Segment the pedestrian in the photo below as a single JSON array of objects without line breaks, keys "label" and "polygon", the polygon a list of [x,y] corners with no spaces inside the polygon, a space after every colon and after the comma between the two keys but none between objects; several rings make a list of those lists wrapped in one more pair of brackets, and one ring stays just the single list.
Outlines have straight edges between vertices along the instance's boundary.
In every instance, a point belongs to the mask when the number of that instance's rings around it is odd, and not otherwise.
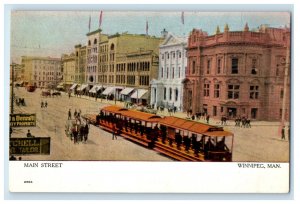
[{"label": "pedestrian", "polygon": [[45,107],[44,106],[44,104],[42,100],[41,102],[41,108]]},{"label": "pedestrian", "polygon": [[46,100],[45,102],[45,107],[46,109],[48,104]]},{"label": "pedestrian", "polygon": [[75,108],[74,115],[75,120],[77,116],[77,112]]},{"label": "pedestrian", "polygon": [[68,93],[69,98],[70,100],[71,94],[70,90]]},{"label": "pedestrian", "polygon": [[209,124],[209,122],[210,116],[208,114],[206,117],[207,124]]},{"label": "pedestrian", "polygon": [[28,130],[27,137],[30,138],[34,137],[33,135],[32,137],[32,133],[31,135],[30,130]]},{"label": "pedestrian", "polygon": [[281,137],[282,135],[281,139],[284,140],[285,140],[285,129],[283,125],[281,132]]},{"label": "pedestrian", "polygon": [[89,130],[88,122],[87,122],[84,129],[85,129],[84,134],[84,141],[86,142],[88,138]]},{"label": "pedestrian", "polygon": [[78,114],[77,112],[78,118],[80,118],[81,114],[81,109],[79,109]]},{"label": "pedestrian", "polygon": [[114,140],[114,137],[117,141],[117,130],[115,125],[113,125],[112,132],[112,140]]},{"label": "pedestrian", "polygon": [[68,120],[72,119],[71,118],[71,109],[69,109],[68,114]]}]

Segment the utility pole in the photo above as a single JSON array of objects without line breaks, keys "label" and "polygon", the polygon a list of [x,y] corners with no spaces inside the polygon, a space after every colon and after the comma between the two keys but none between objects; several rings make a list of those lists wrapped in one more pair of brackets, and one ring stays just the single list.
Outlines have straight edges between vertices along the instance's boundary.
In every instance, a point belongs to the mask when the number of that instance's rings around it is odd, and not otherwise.
[{"label": "utility pole", "polygon": [[14,85],[14,80],[15,76],[14,73],[15,65],[16,64],[12,63],[12,76],[11,91],[11,114],[15,113],[14,112],[14,100],[13,102],[14,98],[14,87],[13,89]]},{"label": "utility pole", "polygon": [[281,121],[283,126],[285,126],[286,114],[286,104],[287,88],[287,84],[289,72],[290,64],[290,50],[289,46],[287,46],[286,55],[286,60],[284,72],[284,76],[283,93],[282,110],[282,114]]}]

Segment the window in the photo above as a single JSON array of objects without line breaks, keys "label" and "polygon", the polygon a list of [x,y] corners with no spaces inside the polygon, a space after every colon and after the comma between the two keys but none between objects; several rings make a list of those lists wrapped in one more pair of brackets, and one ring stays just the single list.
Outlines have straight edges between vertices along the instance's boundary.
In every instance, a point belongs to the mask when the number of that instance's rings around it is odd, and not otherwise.
[{"label": "window", "polygon": [[280,94],[280,98],[283,99],[284,93],[283,89],[281,89]]},{"label": "window", "polygon": [[217,116],[217,106],[213,106],[213,116]]},{"label": "window", "polygon": [[197,62],[193,61],[192,64],[192,71],[193,75],[195,72],[195,68],[196,64],[195,63]]},{"label": "window", "polygon": [[175,58],[175,52],[173,52],[173,58]]},{"label": "window", "polygon": [[94,39],[94,44],[97,44],[97,39]]},{"label": "window", "polygon": [[178,101],[178,89],[176,87],[175,92],[175,101]]},{"label": "window", "polygon": [[173,89],[169,88],[169,100],[172,100],[172,90]]},{"label": "window", "polygon": [[250,86],[250,99],[258,99],[259,91],[259,86]]},{"label": "window", "polygon": [[169,68],[167,66],[167,71],[166,78],[170,77],[169,76]]},{"label": "window", "polygon": [[172,79],[174,79],[174,67],[172,67]]},{"label": "window", "polygon": [[228,99],[238,99],[239,97],[239,87],[241,86],[237,85],[228,85]]},{"label": "window", "polygon": [[231,74],[238,74],[238,58],[232,58],[232,65]]},{"label": "window", "polygon": [[166,88],[164,88],[164,100],[166,100]]},{"label": "window", "polygon": [[181,77],[180,72],[181,72],[181,68],[179,66],[178,68],[178,78],[180,78]]},{"label": "window", "polygon": [[178,57],[181,58],[181,52],[178,52]]},{"label": "window", "polygon": [[207,74],[210,74],[210,68],[211,60],[207,60]]},{"label": "window", "polygon": [[163,78],[163,71],[164,71],[163,67],[161,67],[161,78]]},{"label": "window", "polygon": [[217,73],[220,74],[221,72],[221,59],[218,59],[217,66]]},{"label": "window", "polygon": [[214,84],[214,98],[219,98],[220,96],[220,85],[218,84]]},{"label": "window", "polygon": [[91,41],[89,39],[88,43],[89,47],[91,45]]},{"label": "window", "polygon": [[204,84],[204,95],[205,97],[209,97],[209,84],[205,83],[207,84]]},{"label": "window", "polygon": [[167,53],[167,59],[169,59],[169,53]]},{"label": "window", "polygon": [[256,59],[252,59],[252,65],[251,74],[256,75],[257,73],[257,68],[256,70],[257,64],[257,60]]},{"label": "window", "polygon": [[162,54],[162,60],[164,60],[164,54]]}]

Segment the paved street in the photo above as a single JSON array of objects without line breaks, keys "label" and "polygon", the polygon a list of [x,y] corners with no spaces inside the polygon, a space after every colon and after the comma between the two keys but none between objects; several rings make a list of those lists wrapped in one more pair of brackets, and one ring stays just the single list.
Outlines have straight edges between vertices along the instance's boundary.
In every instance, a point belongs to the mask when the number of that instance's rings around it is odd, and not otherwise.
[{"label": "paved street", "polygon": [[[100,99],[96,102],[94,98],[83,96],[81,98],[72,96],[70,99],[64,92],[61,96],[55,97],[42,97],[40,88],[32,93],[27,92],[23,87],[14,89],[17,97],[24,97],[27,106],[23,107],[19,107],[15,106],[15,113],[37,113],[37,126],[30,128],[15,128],[11,137],[26,137],[27,129],[30,129],[32,134],[37,137],[51,137],[51,155],[42,155],[22,156],[23,160],[117,160],[121,161],[125,160],[136,161],[172,161],[171,159],[159,154],[152,150],[145,148],[120,137],[116,140],[112,140],[111,134],[104,131],[97,127],[91,126],[87,143],[74,144],[69,138],[65,136],[64,128],[67,118],[68,109],[70,108],[73,114],[75,109],[80,110],[82,115],[88,113],[98,113],[99,108],[104,106],[109,103],[113,104],[116,102],[103,100],[101,104]],[[278,133],[279,122],[252,122],[252,128],[245,128],[235,127],[233,121],[229,121],[223,129],[231,131],[235,134],[234,140],[233,161],[249,161],[272,162],[285,162],[289,161],[289,144],[288,140],[282,141]],[[41,101],[47,101],[48,107],[43,109],[40,106]],[[220,121],[211,119],[210,124],[219,125]],[[176,113],[175,116],[182,117],[186,117],[186,113]],[[160,112],[161,115],[168,115],[168,112]],[[117,105],[123,105],[123,104],[117,101]]]}]

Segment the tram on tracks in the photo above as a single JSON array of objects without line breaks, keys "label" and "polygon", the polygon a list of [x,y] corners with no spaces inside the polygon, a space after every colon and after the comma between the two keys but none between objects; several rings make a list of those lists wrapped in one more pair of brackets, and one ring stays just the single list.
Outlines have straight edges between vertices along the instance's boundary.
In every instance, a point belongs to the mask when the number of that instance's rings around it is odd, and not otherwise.
[{"label": "tram on tracks", "polygon": [[116,106],[108,106],[101,109],[99,114],[87,114],[82,116],[92,124],[96,125],[109,132],[113,132],[127,139],[151,149],[179,161],[232,161],[233,141],[234,137],[233,133],[226,131],[221,127],[214,126],[187,119],[180,118],[172,116],[168,116],[162,117],[158,115],[128,109]]}]

